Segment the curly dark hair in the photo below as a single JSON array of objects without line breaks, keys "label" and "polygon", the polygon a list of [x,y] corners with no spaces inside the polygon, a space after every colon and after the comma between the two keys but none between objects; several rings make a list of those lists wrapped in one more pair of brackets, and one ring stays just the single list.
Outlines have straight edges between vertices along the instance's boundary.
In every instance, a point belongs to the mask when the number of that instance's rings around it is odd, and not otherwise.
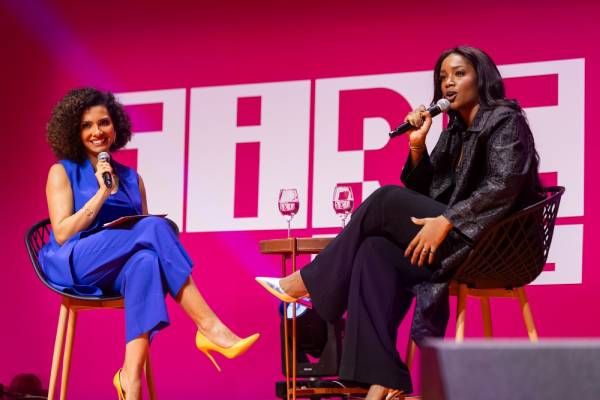
[{"label": "curly dark hair", "polygon": [[79,88],[69,91],[53,109],[51,118],[47,126],[47,139],[54,153],[58,159],[68,159],[79,163],[84,161],[86,157],[85,149],[81,140],[81,119],[84,112],[91,107],[103,104],[107,109],[113,123],[116,134],[115,142],[110,146],[110,151],[115,151],[125,146],[130,140],[132,135],[130,118],[126,113],[122,104],[117,101],[111,92],[105,93],[93,88]]}]

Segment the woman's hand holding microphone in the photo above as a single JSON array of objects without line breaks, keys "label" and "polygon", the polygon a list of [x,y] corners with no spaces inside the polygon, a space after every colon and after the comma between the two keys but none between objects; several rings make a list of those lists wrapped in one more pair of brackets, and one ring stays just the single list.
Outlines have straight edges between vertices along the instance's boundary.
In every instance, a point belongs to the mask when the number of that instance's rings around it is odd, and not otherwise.
[{"label": "woman's hand holding microphone", "polygon": [[414,150],[419,150],[420,155],[425,149],[425,140],[432,123],[432,117],[426,109],[424,105],[421,105],[409,113],[405,119],[405,122],[409,122],[415,128],[409,131],[409,146],[412,152]]},{"label": "woman's hand holding microphone", "polygon": [[96,170],[95,175],[98,182],[100,191],[104,193],[109,194],[113,188],[107,187],[103,177],[104,173],[109,173],[112,179],[114,188],[115,178],[114,173],[110,162],[105,160],[98,159],[96,166]]},{"label": "woman's hand holding microphone", "polygon": [[[442,215],[432,218],[412,218],[412,223],[423,226],[407,247],[405,253],[405,257],[409,257],[412,264],[418,264],[421,268],[425,263],[432,264],[435,257],[435,253],[452,228],[452,224]],[[432,123],[432,117],[426,109],[424,105],[421,105],[407,115],[404,122],[409,122],[414,128],[409,133],[409,143],[411,163],[413,167],[419,162],[425,150],[425,140]]]}]

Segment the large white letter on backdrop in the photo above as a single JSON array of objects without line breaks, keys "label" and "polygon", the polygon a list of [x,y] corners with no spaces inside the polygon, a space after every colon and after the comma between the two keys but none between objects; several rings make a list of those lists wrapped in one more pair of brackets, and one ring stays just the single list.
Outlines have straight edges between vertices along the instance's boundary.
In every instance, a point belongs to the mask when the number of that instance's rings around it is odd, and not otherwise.
[{"label": "large white letter on backdrop", "polygon": [[[412,109],[421,104],[429,104],[432,96],[432,75],[430,71],[341,78],[321,79],[316,81],[315,110],[315,131],[313,205],[313,228],[339,226],[339,221],[331,207],[333,189],[337,183],[362,182],[362,198],[365,198],[380,186],[378,181],[365,181],[365,151],[379,149],[386,146],[391,127],[387,119],[374,116],[364,119],[362,128],[363,132],[362,149],[352,150],[340,150],[340,134],[347,134],[339,129],[343,123],[340,119],[340,100],[342,92],[370,89],[391,92],[403,97]],[[436,142],[442,127],[442,118],[436,118],[431,129],[432,134],[426,140],[430,149]],[[398,155],[398,164],[403,163],[402,155]],[[366,108],[370,105],[365,103]],[[403,112],[399,109],[398,114]]]},{"label": "large white letter on backdrop", "polygon": [[172,220],[181,228],[183,220],[184,149],[185,143],[185,89],[172,89],[170,90],[162,90],[121,93],[117,95],[120,102],[125,105],[163,104],[162,119],[162,130],[155,132],[143,132],[143,134],[135,134],[126,148],[138,150],[138,171],[143,178],[148,196],[149,213],[167,213]]},{"label": "large white letter on backdrop", "polygon": [[[281,229],[285,228],[285,223],[277,208],[278,193],[281,188],[297,188],[299,193],[300,210],[294,219],[293,227],[306,228],[308,179],[310,108],[310,81],[291,81],[285,82],[201,88],[193,88],[191,92],[188,180],[187,232]],[[259,152],[256,188],[246,188],[249,202],[256,196],[256,216],[235,217],[236,200],[243,201],[245,193],[240,188],[245,182],[236,182],[236,175],[243,171],[236,164],[236,147],[244,143],[255,143]],[[259,113],[254,124],[240,124],[240,101],[244,99],[257,100]]]},{"label": "large white letter on backdrop", "polygon": [[[559,208],[559,217],[581,217],[584,212],[584,161],[585,59],[580,59],[564,60],[507,65],[499,67],[501,73],[504,78],[537,76],[544,75],[558,75],[558,105],[527,108],[526,113],[536,140],[536,146],[541,158],[540,172],[556,172],[558,184],[567,187]],[[582,271],[583,225],[556,225],[551,251],[548,258],[548,263],[554,263],[555,267],[554,271],[544,271],[533,283],[538,284],[577,284],[582,282]]]},{"label": "large white letter on backdrop", "polygon": [[[331,194],[336,182],[362,182],[363,199],[379,186],[378,182],[365,180],[365,151],[386,146],[386,131],[391,128],[387,120],[380,118],[365,118],[363,122],[363,148],[349,151],[340,149],[340,107],[341,92],[352,90],[385,88],[401,94],[412,107],[430,102],[432,71],[405,73],[316,80],[313,212],[313,227],[337,226],[338,222],[331,208]],[[584,59],[576,59],[509,65],[499,67],[504,78],[558,75],[558,105],[526,108],[527,115],[536,139],[536,145],[541,159],[540,172],[556,173],[557,183],[568,187],[559,211],[559,217],[583,216],[584,138]],[[547,262],[556,264],[554,271],[544,271],[535,284],[581,284],[582,274],[582,260],[583,230],[581,225],[557,225],[555,231],[553,245]],[[433,148],[441,130],[441,119],[437,118],[427,139],[428,148]],[[564,146],[564,136],[568,134],[569,146]],[[569,121],[568,128],[563,128],[565,121]],[[403,162],[400,156],[398,162]]]}]

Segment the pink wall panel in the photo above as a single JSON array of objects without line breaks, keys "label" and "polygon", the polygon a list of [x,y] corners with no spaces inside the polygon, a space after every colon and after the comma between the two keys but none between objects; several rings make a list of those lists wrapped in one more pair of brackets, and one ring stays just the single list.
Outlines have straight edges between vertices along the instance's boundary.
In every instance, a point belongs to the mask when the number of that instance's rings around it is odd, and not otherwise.
[{"label": "pink wall panel", "polygon": [[[431,70],[441,50],[466,43],[487,50],[499,65],[575,59],[585,59],[585,107],[575,112],[585,123],[584,160],[584,213],[566,216],[558,223],[583,225],[582,283],[531,286],[529,293],[541,337],[579,337],[600,336],[597,308],[600,273],[596,267],[600,247],[595,244],[600,228],[600,215],[595,203],[599,189],[597,177],[600,161],[594,154],[599,145],[597,119],[600,55],[596,40],[600,6],[586,1],[522,2],[430,2],[425,6],[400,2],[354,2],[350,1],[268,2],[225,1],[191,5],[172,1],[160,6],[141,2],[104,1],[89,7],[74,1],[26,2],[7,0],[0,5],[0,36],[2,40],[0,92],[3,159],[1,191],[4,253],[0,277],[3,287],[0,293],[0,382],[7,384],[18,372],[34,372],[47,384],[60,299],[39,284],[27,259],[22,237],[28,227],[47,215],[44,192],[47,169],[55,161],[43,137],[52,107],[69,88],[91,86],[120,93],[179,88],[186,89],[186,144],[189,140],[190,89],[237,84],[311,80],[310,110],[315,110],[315,80]],[[172,327],[158,334],[151,348],[160,398],[274,399],[274,380],[281,380],[279,354],[277,303],[254,283],[253,276],[279,274],[279,260],[258,254],[258,240],[285,236],[283,219],[279,227],[246,231],[186,232],[181,237],[195,263],[194,278],[216,312],[242,336],[258,331],[263,335],[255,347],[239,360],[223,361],[221,374],[193,347],[194,326],[171,300],[170,305]],[[72,398],[104,399],[114,395],[110,380],[122,361],[124,335],[122,312],[84,313],[79,318],[71,381]],[[360,118],[376,115],[396,125],[409,108],[403,97],[374,88],[343,92],[339,103],[348,117],[340,116],[340,151],[364,149]],[[235,206],[236,218],[257,216],[259,173],[264,147],[250,139],[237,150],[243,156],[232,167],[251,195],[248,203]],[[392,183],[400,169],[407,146],[403,137],[380,150],[364,151],[364,179]],[[558,78],[551,74],[532,79],[514,78],[507,82],[508,90],[528,107],[558,105]],[[307,228],[294,231],[299,236],[336,233],[338,227],[313,227],[314,119],[310,119],[307,202],[301,205],[308,213]],[[525,337],[515,304],[500,301],[494,309],[497,335]],[[238,102],[237,126],[249,129],[265,121],[266,106],[252,96]],[[130,107],[136,130],[161,130],[161,106]],[[548,133],[535,132],[538,141],[548,134],[570,147],[569,119]],[[467,336],[480,336],[478,311],[468,314]],[[115,157],[137,167],[139,150],[129,150]],[[186,198],[188,183],[184,184],[184,220],[191,207]],[[408,325],[401,327],[402,351]],[[561,171],[546,171],[560,181]],[[190,156],[189,148],[183,155],[186,166]],[[157,162],[171,162],[169,154]],[[366,105],[379,104],[373,111]]]}]

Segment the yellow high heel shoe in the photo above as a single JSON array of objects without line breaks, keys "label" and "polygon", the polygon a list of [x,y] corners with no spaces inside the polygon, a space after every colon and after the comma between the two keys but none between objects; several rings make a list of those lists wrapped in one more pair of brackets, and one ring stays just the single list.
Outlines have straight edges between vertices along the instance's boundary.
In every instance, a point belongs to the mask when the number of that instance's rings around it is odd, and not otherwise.
[{"label": "yellow high heel shoe", "polygon": [[215,351],[223,355],[229,359],[235,358],[245,353],[256,341],[260,336],[259,332],[239,341],[230,347],[226,348],[217,345],[212,342],[197,330],[196,339],[196,347],[210,359],[218,371],[221,372],[221,369],[214,358],[210,353],[211,351]]},{"label": "yellow high heel shoe", "polygon": [[125,400],[126,398],[123,390],[121,384],[120,376],[122,371],[121,367],[115,374],[113,380],[113,384],[117,392],[119,400]]}]

